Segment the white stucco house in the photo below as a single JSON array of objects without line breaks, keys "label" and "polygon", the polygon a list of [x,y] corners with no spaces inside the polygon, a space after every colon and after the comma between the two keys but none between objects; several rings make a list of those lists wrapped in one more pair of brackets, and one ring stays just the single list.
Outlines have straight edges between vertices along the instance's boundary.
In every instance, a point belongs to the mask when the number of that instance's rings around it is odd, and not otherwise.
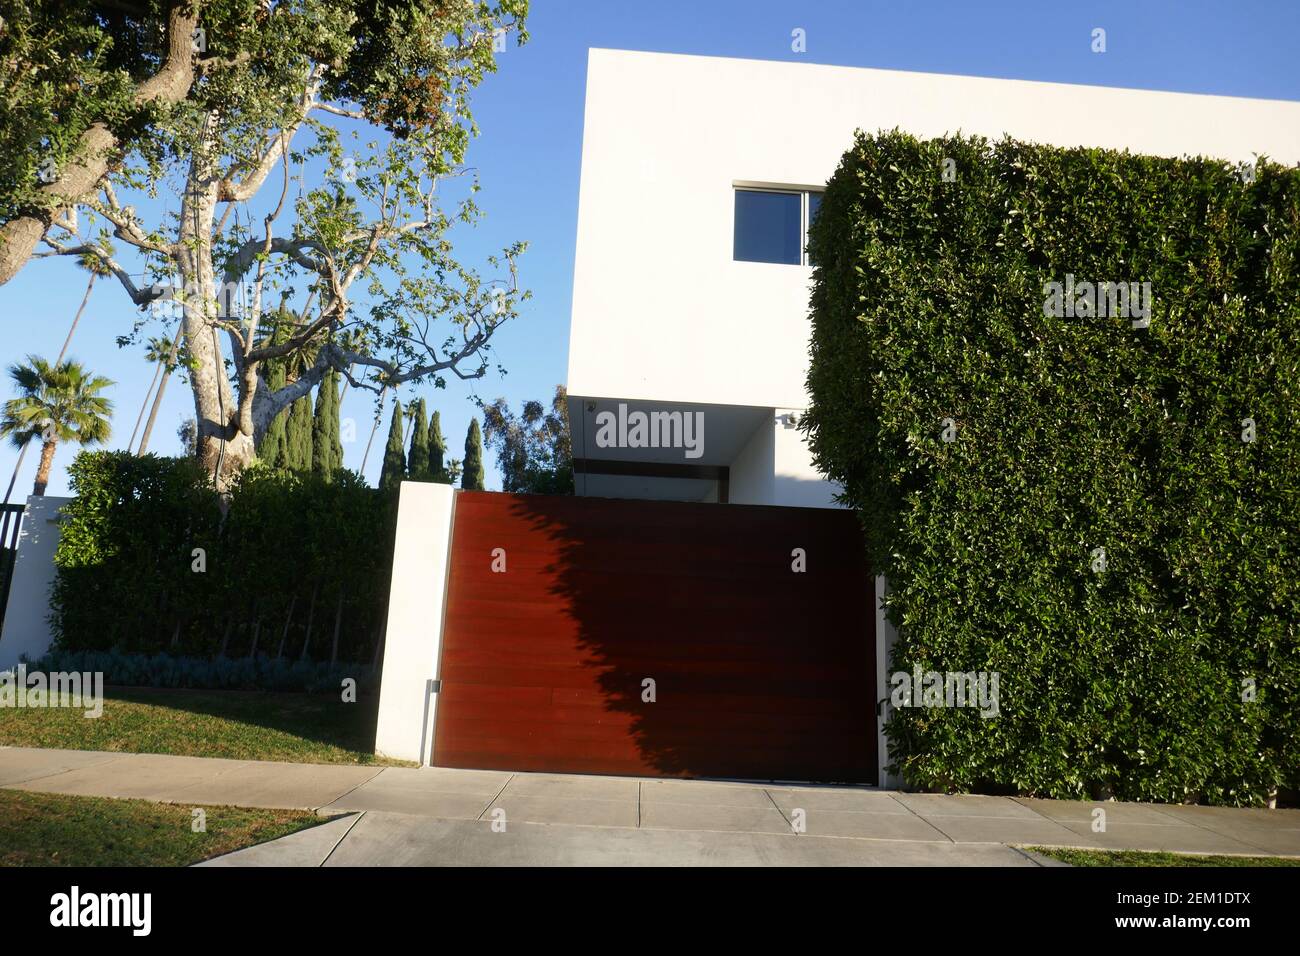
[{"label": "white stucco house", "polygon": [[[723,681],[706,694],[761,693],[736,720],[746,728],[685,769],[707,776],[900,782],[886,773],[887,653],[896,635],[879,609],[886,582],[876,575],[874,621],[846,617],[853,631],[775,624],[752,618],[725,660],[709,659],[720,618],[683,613],[679,593],[704,586],[715,553],[748,570],[725,577],[726,600],[750,612],[780,592],[762,561],[736,560],[736,548],[762,548],[744,524],[831,525],[838,515],[730,509],[735,504],[835,508],[836,487],[817,472],[797,421],[806,409],[811,269],[804,252],[808,222],[855,131],[903,130],[923,138],[956,132],[1169,156],[1206,155],[1250,166],[1259,153],[1285,164],[1300,163],[1300,103],[826,66],[597,49],[589,53],[567,383],[578,496],[720,503],[708,508],[666,510],[653,501],[608,502],[455,495],[445,485],[403,484],[377,741],[378,752],[454,766],[629,773],[665,772],[652,755],[700,753],[717,727],[688,713],[701,696],[665,694],[653,714],[678,714],[660,725],[598,676],[660,672],[671,660],[688,685]],[[772,682],[745,683],[775,659],[761,655],[796,631],[800,661],[826,660],[853,697],[815,711],[877,728],[868,759],[858,732],[812,731],[784,757],[762,723],[787,705],[784,657]],[[692,519],[711,549],[689,565],[661,567],[652,589],[666,599],[645,604],[635,622],[623,616],[625,590],[673,540],[688,541]],[[798,755],[818,747],[833,762],[842,748],[876,764],[873,772],[800,769]],[[514,545],[526,556],[507,580],[488,573],[487,548]],[[512,663],[526,635],[540,635],[534,671]],[[430,581],[435,605],[496,608],[481,619],[467,610],[430,617]],[[743,751],[770,760],[772,766],[737,770],[727,758]],[[679,523],[656,539],[646,514]],[[482,724],[508,706],[519,715],[514,724]],[[788,693],[829,701],[827,685]],[[841,610],[867,615],[854,596]],[[579,712],[565,703],[580,699],[593,705]]]},{"label": "white stucco house", "polygon": [[[1300,163],[1300,103],[819,65],[595,49],[589,52],[568,375],[577,493],[583,495],[827,507],[837,489],[817,472],[794,420],[807,405],[808,297],[812,271],[803,252],[807,221],[855,131],[900,129],[923,138],[952,132],[1173,156],[1200,154],[1250,164],[1258,153],[1285,164]],[[701,427],[685,442],[651,442],[687,414]],[[635,430],[637,411],[648,416],[644,436]]]}]

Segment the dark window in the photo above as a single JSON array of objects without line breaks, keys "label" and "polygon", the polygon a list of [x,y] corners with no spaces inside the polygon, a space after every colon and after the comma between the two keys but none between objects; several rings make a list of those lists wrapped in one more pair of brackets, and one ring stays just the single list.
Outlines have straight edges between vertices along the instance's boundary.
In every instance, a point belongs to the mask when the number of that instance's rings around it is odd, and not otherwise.
[{"label": "dark window", "polygon": [[736,189],[735,196],[734,238],[734,260],[775,263],[800,264],[802,256],[802,197],[800,193],[770,192]]},{"label": "dark window", "polygon": [[809,225],[813,222],[820,207],[823,194],[818,192],[810,192],[808,195],[808,215]]},{"label": "dark window", "polygon": [[[808,209],[807,213],[809,230],[814,221],[819,210],[822,198],[822,193],[818,192],[809,192],[807,195]],[[810,265],[815,265],[809,254],[807,262]]]}]

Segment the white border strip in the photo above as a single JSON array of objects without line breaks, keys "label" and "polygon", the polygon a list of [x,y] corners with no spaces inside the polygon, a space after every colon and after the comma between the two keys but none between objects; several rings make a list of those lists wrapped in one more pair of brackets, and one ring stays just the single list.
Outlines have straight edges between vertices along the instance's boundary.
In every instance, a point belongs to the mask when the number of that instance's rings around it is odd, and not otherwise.
[{"label": "white border strip", "polygon": [[425,482],[401,483],[381,679],[375,751],[378,755],[427,765],[430,761],[437,713],[437,695],[431,691],[431,682],[440,679],[441,651],[449,571],[455,492],[450,485]]}]

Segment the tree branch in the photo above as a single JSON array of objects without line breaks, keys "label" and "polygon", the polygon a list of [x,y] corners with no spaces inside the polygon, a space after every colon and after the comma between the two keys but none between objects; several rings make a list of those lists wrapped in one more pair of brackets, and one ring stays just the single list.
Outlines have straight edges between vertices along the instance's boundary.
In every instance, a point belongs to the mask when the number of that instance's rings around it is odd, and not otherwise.
[{"label": "tree branch", "polygon": [[219,183],[218,200],[224,202],[235,202],[246,201],[255,195],[278,160],[286,154],[288,145],[315,103],[314,97],[324,68],[317,64],[309,71],[298,106],[296,118],[279,131],[254,167],[236,184],[232,179],[234,169]]},{"label": "tree branch", "polygon": [[360,111],[350,110],[322,101],[312,103],[312,109],[323,111],[331,114],[363,121],[368,121],[368,117]]},{"label": "tree branch", "polygon": [[307,270],[322,276],[327,275],[328,267],[326,261],[305,255],[305,250],[313,250],[323,255],[327,252],[321,243],[312,239],[295,239],[273,238],[268,245],[266,239],[249,239],[243,243],[238,250],[225,260],[224,279],[228,284],[237,282],[253,266],[260,256],[267,254],[282,254]]},{"label": "tree branch", "polygon": [[35,253],[31,256],[38,259],[53,256],[79,256],[90,254],[99,259],[117,278],[135,305],[144,306],[152,302],[166,297],[168,290],[164,287],[155,285],[140,289],[126,270],[100,245],[89,243],[81,243],[74,246],[65,246],[47,236],[43,241],[51,248],[51,252]]},{"label": "tree branch", "polygon": [[[39,188],[47,206],[33,209],[6,222],[0,228],[0,286],[12,279],[28,260],[56,217],[57,210],[82,201],[95,190],[107,174],[123,144],[104,122],[96,122],[82,133],[76,159],[60,171],[55,181]],[[141,108],[155,101],[177,104],[186,97],[194,80],[192,38],[202,4],[200,0],[174,0],[168,6],[166,55],[157,73],[137,86],[133,99],[134,106]]]},{"label": "tree branch", "polygon": [[114,226],[114,236],[144,251],[157,253],[170,256],[174,247],[169,244],[163,244],[150,239],[142,230],[130,211],[122,207],[119,203],[110,181],[106,179],[102,184],[102,191],[105,201],[101,202],[91,197],[84,200],[82,204],[99,214]]}]

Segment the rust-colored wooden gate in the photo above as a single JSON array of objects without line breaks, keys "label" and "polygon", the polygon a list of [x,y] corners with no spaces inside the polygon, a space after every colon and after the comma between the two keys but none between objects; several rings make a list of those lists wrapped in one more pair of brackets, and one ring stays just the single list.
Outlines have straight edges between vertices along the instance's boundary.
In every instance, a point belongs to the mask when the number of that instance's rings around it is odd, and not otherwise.
[{"label": "rust-colored wooden gate", "polygon": [[[875,782],[873,588],[855,518],[848,511],[463,492],[457,494],[433,759],[438,766],[562,772],[856,782]],[[795,549],[802,549],[807,570],[795,572]]]}]

